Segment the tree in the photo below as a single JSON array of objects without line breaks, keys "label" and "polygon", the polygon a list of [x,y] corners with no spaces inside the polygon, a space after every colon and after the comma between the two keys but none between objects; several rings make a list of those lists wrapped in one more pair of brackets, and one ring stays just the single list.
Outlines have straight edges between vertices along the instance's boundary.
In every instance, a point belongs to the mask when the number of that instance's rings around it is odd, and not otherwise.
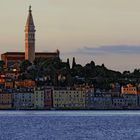
[{"label": "tree", "polygon": [[21,72],[25,72],[26,71],[28,67],[32,65],[30,62],[31,61],[25,60],[21,62],[23,63],[20,64],[20,68]]},{"label": "tree", "polygon": [[72,65],[72,69],[76,66],[75,57],[73,57]]},{"label": "tree", "polygon": [[3,71],[4,67],[4,61],[0,60],[0,71]]},{"label": "tree", "polygon": [[93,69],[95,66],[95,62],[93,61],[91,61],[90,64]]},{"label": "tree", "polygon": [[67,61],[67,68],[70,69],[70,63],[68,58]]}]

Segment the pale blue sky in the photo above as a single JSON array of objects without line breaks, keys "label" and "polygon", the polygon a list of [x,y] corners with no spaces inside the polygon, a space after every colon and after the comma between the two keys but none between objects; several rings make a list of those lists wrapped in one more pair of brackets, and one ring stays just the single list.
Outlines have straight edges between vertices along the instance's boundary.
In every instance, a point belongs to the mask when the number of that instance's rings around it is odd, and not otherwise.
[{"label": "pale blue sky", "polygon": [[33,15],[36,28],[36,51],[54,51],[57,49],[59,49],[61,53],[61,58],[65,61],[67,57],[71,57],[76,56],[76,60],[84,65],[87,62],[93,59],[97,64],[105,63],[106,66],[113,69],[120,70],[128,69],[131,70],[135,68],[135,67],[140,68],[140,4],[140,0],[74,0],[0,0],[0,53],[8,51],[24,51],[24,28],[28,12],[28,8],[30,4],[32,5]]}]

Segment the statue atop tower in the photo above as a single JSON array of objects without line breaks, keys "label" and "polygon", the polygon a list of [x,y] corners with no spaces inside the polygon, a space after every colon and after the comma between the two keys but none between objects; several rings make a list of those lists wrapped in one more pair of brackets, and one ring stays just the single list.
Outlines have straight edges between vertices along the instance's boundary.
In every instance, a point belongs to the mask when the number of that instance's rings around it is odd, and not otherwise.
[{"label": "statue atop tower", "polygon": [[35,58],[35,30],[36,32],[35,28],[32,14],[31,6],[29,6],[29,12],[26,23],[25,30],[25,60],[29,60],[32,64]]}]

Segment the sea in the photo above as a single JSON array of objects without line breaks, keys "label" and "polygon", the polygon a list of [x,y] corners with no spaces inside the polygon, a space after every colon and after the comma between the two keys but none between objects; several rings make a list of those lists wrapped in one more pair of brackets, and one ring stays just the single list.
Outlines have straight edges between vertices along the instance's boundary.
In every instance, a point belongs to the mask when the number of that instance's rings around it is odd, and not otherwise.
[{"label": "sea", "polygon": [[140,140],[140,111],[0,111],[0,140]]}]

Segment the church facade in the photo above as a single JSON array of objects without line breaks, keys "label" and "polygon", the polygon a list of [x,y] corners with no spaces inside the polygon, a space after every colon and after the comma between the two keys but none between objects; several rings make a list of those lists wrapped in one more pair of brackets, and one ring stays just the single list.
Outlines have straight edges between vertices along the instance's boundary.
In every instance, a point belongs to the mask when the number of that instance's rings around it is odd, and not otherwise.
[{"label": "church facade", "polygon": [[36,58],[43,58],[47,59],[50,58],[59,57],[59,50],[57,50],[54,52],[35,52],[35,32],[36,32],[34,23],[32,14],[31,5],[29,8],[29,12],[26,23],[25,30],[25,52],[7,52],[3,54],[1,54],[1,61],[2,59],[5,63],[5,66],[8,67],[9,67],[15,64],[20,64],[22,61],[27,60],[31,62],[32,64],[33,62]]}]

